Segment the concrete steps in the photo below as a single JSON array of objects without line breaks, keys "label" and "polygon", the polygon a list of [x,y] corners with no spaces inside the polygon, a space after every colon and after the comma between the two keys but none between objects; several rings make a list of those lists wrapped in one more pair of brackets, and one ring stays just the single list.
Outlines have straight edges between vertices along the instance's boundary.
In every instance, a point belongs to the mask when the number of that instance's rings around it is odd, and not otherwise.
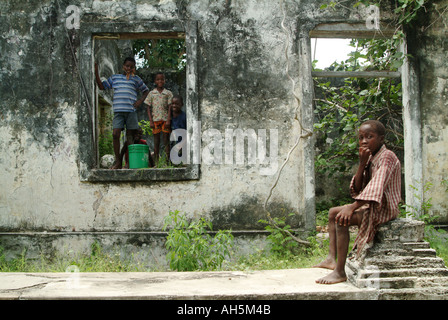
[{"label": "concrete steps", "polygon": [[425,277],[444,276],[444,277],[448,276],[448,269],[446,268],[404,268],[400,269],[380,270],[364,270],[359,274],[359,278],[362,279],[373,278],[371,277],[379,278],[406,277]]},{"label": "concrete steps", "polygon": [[408,255],[410,256],[393,256],[381,257],[365,258],[365,264],[368,265],[375,266],[380,269],[386,269],[405,268],[409,268],[413,269],[418,268],[441,268],[445,267],[444,262],[441,258],[435,257],[426,257],[414,256]]},{"label": "concrete steps", "polygon": [[349,280],[358,288],[371,288],[379,291],[379,299],[393,298],[399,299],[408,298],[408,294],[419,299],[424,299],[434,297],[440,298],[448,293],[448,271],[443,260],[436,255],[436,251],[430,247],[428,242],[423,241],[424,229],[424,222],[407,219],[397,219],[381,226],[371,247],[366,249],[360,257],[351,256],[346,265],[346,270]]}]

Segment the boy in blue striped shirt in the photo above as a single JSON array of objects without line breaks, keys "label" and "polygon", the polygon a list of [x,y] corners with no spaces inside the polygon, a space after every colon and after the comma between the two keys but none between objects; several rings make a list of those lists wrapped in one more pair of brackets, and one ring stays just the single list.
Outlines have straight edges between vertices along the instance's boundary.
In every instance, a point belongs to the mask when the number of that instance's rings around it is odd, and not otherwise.
[{"label": "boy in blue striped shirt", "polygon": [[[115,157],[115,162],[111,169],[122,169],[122,159],[120,156],[120,135],[126,123],[126,137],[129,145],[133,143],[135,137],[138,129],[138,119],[136,110],[142,103],[150,91],[141,78],[135,75],[135,58],[129,57],[124,60],[123,69],[124,73],[112,75],[105,81],[101,81],[98,71],[98,66],[95,62],[95,72],[96,82],[100,90],[114,89],[113,102],[113,109],[114,113],[113,124],[113,142]],[[137,93],[139,90],[143,93],[141,98],[137,100]]]}]

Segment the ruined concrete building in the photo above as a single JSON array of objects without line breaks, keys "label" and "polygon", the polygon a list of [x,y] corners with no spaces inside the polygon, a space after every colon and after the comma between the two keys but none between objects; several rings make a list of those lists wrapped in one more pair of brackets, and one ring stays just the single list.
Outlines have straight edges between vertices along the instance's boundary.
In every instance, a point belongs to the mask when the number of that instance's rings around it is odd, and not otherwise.
[{"label": "ruined concrete building", "polygon": [[[40,250],[45,244],[53,248],[83,248],[96,239],[106,244],[136,245],[161,243],[164,217],[171,211],[178,210],[192,217],[204,217],[212,221],[215,229],[226,228],[248,238],[265,227],[257,221],[268,216],[281,217],[296,213],[288,220],[294,229],[305,232],[315,228],[315,190],[313,118],[313,86],[310,38],[392,37],[396,28],[388,22],[394,19],[392,8],[381,2],[378,28],[369,26],[366,6],[337,5],[333,8],[320,8],[325,1],[301,0],[149,0],[129,1],[107,0],[61,0],[29,1],[8,0],[0,2],[0,151],[1,188],[0,197],[0,226],[2,246],[12,248],[28,243],[30,250]],[[184,88],[178,90],[184,97],[184,109],[187,114],[188,164],[171,169],[115,170],[101,169],[99,162],[98,146],[100,103],[108,97],[99,96],[94,81],[94,62],[100,59],[102,76],[106,77],[119,71],[128,45],[104,44],[107,39],[127,40],[165,37],[185,39],[187,54]],[[403,112],[405,151],[403,169],[407,203],[416,206],[430,198],[439,224],[447,224],[448,128],[447,0],[427,1],[424,12],[406,31],[406,40],[402,47],[403,52],[413,55],[399,70],[403,86]],[[422,186],[429,181],[435,186],[424,194]]]}]

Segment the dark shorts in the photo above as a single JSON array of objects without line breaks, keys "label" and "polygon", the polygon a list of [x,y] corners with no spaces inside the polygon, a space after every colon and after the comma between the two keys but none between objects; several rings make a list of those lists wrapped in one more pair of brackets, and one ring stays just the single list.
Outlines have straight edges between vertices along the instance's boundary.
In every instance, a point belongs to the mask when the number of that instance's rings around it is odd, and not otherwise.
[{"label": "dark shorts", "polygon": [[138,121],[137,112],[116,112],[115,114],[114,112],[113,125],[113,129],[123,129],[126,124],[126,129],[131,130],[137,130],[139,126]]}]

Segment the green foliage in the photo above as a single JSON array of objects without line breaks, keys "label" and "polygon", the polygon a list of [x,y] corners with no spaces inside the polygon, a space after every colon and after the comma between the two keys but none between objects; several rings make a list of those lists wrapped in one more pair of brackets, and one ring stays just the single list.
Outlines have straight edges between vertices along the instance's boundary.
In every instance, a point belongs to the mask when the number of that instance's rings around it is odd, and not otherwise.
[{"label": "green foliage", "polygon": [[133,53],[143,60],[143,67],[178,70],[181,71],[185,69],[186,65],[186,54],[185,39],[141,39],[132,41]]},{"label": "green foliage", "polygon": [[136,271],[138,270],[137,266],[133,265],[131,261],[123,260],[118,253],[111,254],[104,251],[102,247],[98,242],[94,242],[91,246],[91,253],[81,258],[81,259],[74,260],[69,264],[78,266],[80,272],[125,272]]},{"label": "green foliage", "polygon": [[[343,86],[337,86],[325,81],[316,80],[316,91],[322,95],[316,102],[315,112],[317,120],[314,128],[323,151],[316,158],[316,171],[327,174],[330,176],[337,172],[348,172],[349,166],[357,157],[357,142],[355,130],[364,121],[370,119],[382,120],[388,130],[386,137],[387,146],[394,151],[403,150],[401,85],[398,81],[391,79],[361,79],[352,78],[346,79]],[[396,17],[392,23],[396,31],[390,39],[355,39],[350,43],[355,49],[346,61],[339,63],[334,63],[329,69],[335,71],[387,70],[396,71],[403,63],[405,56],[399,49],[405,34],[405,28],[412,25],[420,13],[425,11],[425,6],[430,0],[397,0],[391,3]],[[321,10],[343,8],[347,9],[345,1],[328,1],[320,6]],[[355,8],[362,4],[366,6],[373,5],[380,6],[381,1],[362,0],[354,3],[353,7]],[[409,54],[407,58],[412,58]]]},{"label": "green foliage", "polygon": [[35,268],[30,267],[28,262],[26,258],[26,250],[24,249],[21,254],[19,258],[11,259],[12,260],[7,260],[4,253],[4,249],[0,246],[0,272],[35,272]]},{"label": "green foliage", "polygon": [[140,120],[139,123],[139,125],[143,132],[143,135],[150,136],[154,135],[153,134],[152,128],[150,126],[150,121],[148,120]]},{"label": "green foliage", "polygon": [[[312,235],[306,238],[307,245],[301,245],[294,239],[295,233],[291,226],[286,223],[286,217],[276,218],[266,220],[262,219],[258,222],[265,224],[265,229],[271,233],[266,237],[268,244],[268,252],[259,252],[255,254],[244,257],[240,259],[238,268],[242,268],[246,263],[252,270],[264,269],[279,269],[305,267],[311,267],[326,256],[328,252],[328,240],[321,240]],[[295,213],[291,213],[287,216],[293,216]]]},{"label": "green foliage", "polygon": [[[316,171],[331,176],[337,173],[347,173],[358,157],[358,145],[357,130],[362,122],[371,119],[381,120],[386,125],[386,142],[389,148],[396,152],[403,149],[403,136],[401,88],[401,83],[395,79],[373,78],[368,79],[356,78],[344,78],[340,84],[320,78],[314,80],[316,89],[314,130],[316,134],[319,151],[316,155]],[[389,39],[375,39],[365,40],[355,39],[350,42],[354,50],[346,61],[340,63],[334,62],[329,69],[337,71],[389,70],[398,65],[397,61],[402,61],[402,56],[397,53],[396,43]]]},{"label": "green foliage", "polygon": [[167,259],[168,259],[172,270],[183,271],[206,270],[215,270],[219,269],[226,258],[230,256],[232,245],[233,247],[233,236],[229,230],[219,230],[213,238],[208,231],[212,232],[212,223],[207,221],[203,218],[196,221],[188,221],[185,215],[180,214],[177,210],[165,217],[165,222],[163,230],[169,230],[165,246],[168,250]]},{"label": "green foliage", "polygon": [[[396,0],[391,4],[396,6],[393,9],[396,16],[395,21],[396,27],[401,29],[403,26],[410,25],[417,17],[420,12],[425,11],[425,5],[429,3],[429,0]],[[372,5],[380,6],[381,0],[374,0],[376,1],[368,0],[362,0],[357,2],[352,6],[357,8],[361,3],[367,6]],[[344,1],[331,1],[330,4],[334,7]]]},{"label": "green foliage", "polygon": [[108,113],[102,121],[104,122],[103,124],[103,128],[102,132],[99,133],[98,142],[98,147],[99,157],[101,160],[101,157],[107,154],[114,154],[113,147],[112,126],[112,115]]},{"label": "green foliage", "polygon": [[[289,224],[286,224],[286,217],[279,218],[275,216],[271,221],[260,219],[258,222],[266,225],[265,230],[271,233],[266,237],[269,243],[270,251],[272,254],[285,257],[298,252],[299,245],[291,236],[294,232]],[[295,213],[291,213],[287,216],[293,216]]]},{"label": "green foliage", "polygon": [[320,7],[320,9],[332,8],[334,9],[337,4],[337,1],[331,1],[327,4],[322,4]]},{"label": "green foliage", "polygon": [[445,187],[445,191],[448,192],[448,179],[442,178],[441,183],[441,185]]},{"label": "green foliage", "polygon": [[296,268],[310,268],[325,258],[328,253],[328,243],[318,245],[321,249],[313,251],[311,254],[306,250],[301,250],[295,255],[290,254],[286,255],[277,255],[260,249],[251,254],[241,256],[233,263],[227,266],[226,270],[248,271],[259,270],[293,269]]},{"label": "green foliage", "polygon": [[420,195],[419,188],[415,187],[416,186],[410,185],[410,186],[415,192],[413,196],[421,202],[419,207],[414,206],[405,204],[402,207],[401,215],[404,216],[410,217],[424,221],[427,224],[432,224],[437,217],[431,216],[430,211],[432,204],[432,198],[429,198],[426,196],[433,185],[432,182],[428,182],[423,185],[422,195]]},{"label": "green foliage", "polygon": [[314,256],[323,257],[327,255],[328,254],[329,240],[328,238],[320,241],[314,236],[310,236],[306,239],[310,242],[310,245],[305,248],[304,247],[305,253],[305,255],[310,257]]},{"label": "green foliage", "polygon": [[96,242],[91,245],[91,250],[90,254],[81,254],[74,256],[70,253],[62,254],[52,257],[42,254],[39,259],[31,259],[27,258],[27,252],[25,248],[19,257],[12,259],[6,259],[3,248],[0,247],[0,272],[66,272],[72,266],[76,266],[79,272],[126,272],[149,271],[140,264],[134,262],[132,257],[128,259],[123,259],[119,253],[109,253],[105,252],[99,243]]},{"label": "green foliage", "polygon": [[409,24],[416,19],[418,14],[421,9],[424,9],[425,4],[429,3],[429,0],[397,0],[396,3],[395,14],[398,14],[398,25],[405,25]]},{"label": "green foliage", "polygon": [[430,247],[436,251],[437,256],[438,256],[444,260],[446,266],[448,266],[448,234],[445,230],[441,229],[437,229],[433,227],[430,227],[425,229],[425,239],[430,243]]},{"label": "green foliage", "polygon": [[98,149],[99,154],[99,158],[100,158],[107,154],[114,154],[113,145],[113,139],[112,132],[109,130],[105,130],[104,133],[99,134],[98,144],[99,150]]}]

